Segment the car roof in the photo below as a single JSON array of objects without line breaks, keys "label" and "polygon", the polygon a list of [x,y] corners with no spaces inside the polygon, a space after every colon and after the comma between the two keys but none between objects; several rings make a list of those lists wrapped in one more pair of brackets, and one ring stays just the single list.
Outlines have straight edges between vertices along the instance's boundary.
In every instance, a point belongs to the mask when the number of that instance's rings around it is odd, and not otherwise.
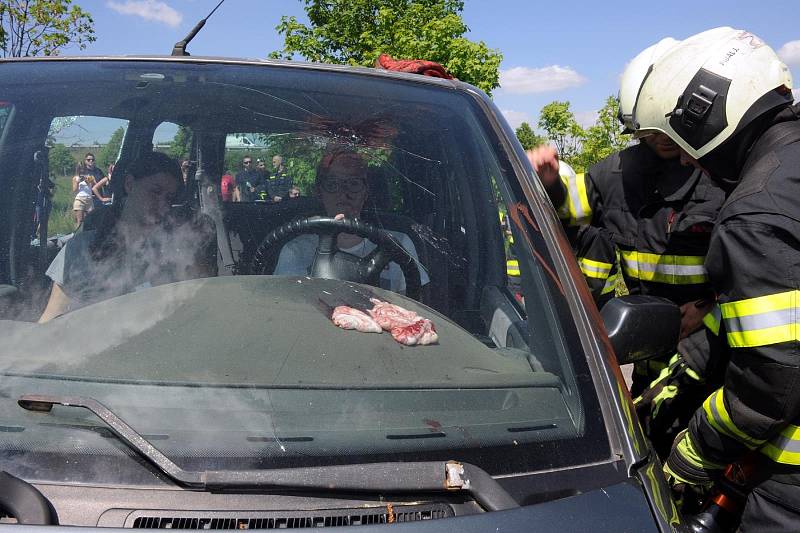
[{"label": "car roof", "polygon": [[0,65],[7,63],[34,62],[78,62],[101,61],[127,61],[136,62],[143,61],[171,63],[207,63],[241,65],[248,65],[258,67],[279,67],[332,72],[344,72],[373,77],[379,77],[399,79],[416,83],[439,86],[445,88],[483,92],[479,88],[456,79],[450,80],[435,77],[368,67],[312,62],[274,59],[240,58],[209,56],[134,55],[108,56],[57,56],[6,58],[0,59]]}]

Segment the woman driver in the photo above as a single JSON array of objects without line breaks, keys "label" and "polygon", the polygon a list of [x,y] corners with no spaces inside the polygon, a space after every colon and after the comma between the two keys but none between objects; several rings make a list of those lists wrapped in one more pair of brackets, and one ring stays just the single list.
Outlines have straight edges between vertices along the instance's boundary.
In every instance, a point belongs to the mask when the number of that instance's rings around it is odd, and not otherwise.
[{"label": "woman driver", "polygon": [[[317,169],[314,193],[320,200],[328,216],[336,217],[359,218],[369,194],[367,176],[367,163],[362,155],[348,150],[338,149],[330,151],[324,155]],[[297,237],[286,244],[281,250],[275,271],[275,275],[309,275],[318,243],[318,236],[313,234],[305,234]],[[339,233],[337,244],[340,251],[364,258],[375,249],[376,245],[367,239],[351,234]],[[405,279],[399,266],[392,261],[380,275],[380,287],[396,292],[405,293]],[[419,266],[418,256],[414,244],[406,234],[399,232],[389,231],[412,257]],[[430,281],[423,267],[420,266],[420,279],[422,286]]]}]

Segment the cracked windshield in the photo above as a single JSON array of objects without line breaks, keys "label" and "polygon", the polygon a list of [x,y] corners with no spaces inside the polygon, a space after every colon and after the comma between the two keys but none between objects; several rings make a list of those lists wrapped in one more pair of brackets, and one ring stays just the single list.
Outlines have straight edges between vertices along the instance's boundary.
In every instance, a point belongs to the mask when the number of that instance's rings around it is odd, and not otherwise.
[{"label": "cracked windshield", "polygon": [[[480,96],[450,89],[446,82],[416,83],[397,76],[248,64],[127,61],[88,61],[65,68],[60,62],[6,64],[0,87],[0,164],[15,177],[11,192],[15,232],[10,238],[7,278],[14,281],[2,305],[2,393],[9,400],[32,394],[91,398],[102,403],[184,469],[242,469],[391,460],[467,459],[492,473],[532,471],[607,458],[609,446],[587,364],[540,226],[542,215],[525,200],[520,184],[522,173],[488,119]],[[8,400],[0,413],[0,453],[17,455],[9,470],[35,478],[33,455],[73,447],[78,454],[129,455],[90,412],[56,407],[46,422]],[[115,474],[107,469],[73,469],[65,464],[54,470],[63,479],[111,480]],[[22,440],[37,441],[34,452]]]}]

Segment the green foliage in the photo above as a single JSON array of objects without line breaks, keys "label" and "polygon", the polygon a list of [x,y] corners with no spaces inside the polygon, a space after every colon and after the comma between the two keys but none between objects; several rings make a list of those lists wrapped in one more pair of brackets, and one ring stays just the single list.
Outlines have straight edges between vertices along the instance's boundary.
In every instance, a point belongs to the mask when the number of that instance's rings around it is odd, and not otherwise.
[{"label": "green foliage", "polygon": [[535,133],[528,122],[523,122],[515,131],[517,137],[524,149],[529,150],[547,142],[546,138]]},{"label": "green foliage", "polygon": [[609,96],[603,108],[599,111],[599,115],[595,124],[587,129],[583,138],[581,152],[576,156],[575,161],[578,167],[586,168],[607,157],[613,153],[623,149],[630,144],[630,135],[621,134],[622,129],[618,120],[619,100],[614,96]]},{"label": "green foliage", "polygon": [[560,158],[571,164],[579,153],[582,140],[586,134],[576,121],[574,116],[570,109],[569,101],[563,102],[555,101],[543,106],[537,126],[546,132],[547,138],[553,142]]},{"label": "green foliage", "polygon": [[67,147],[63,144],[58,143],[52,146],[49,150],[48,158],[49,164],[49,172],[51,176],[62,177],[66,176],[71,178],[75,169],[76,161]]},{"label": "green foliage", "polygon": [[119,126],[113,133],[108,142],[99,152],[97,156],[97,165],[105,175],[108,171],[109,165],[116,163],[125,134],[125,128]]},{"label": "green foliage", "polygon": [[0,57],[21,57],[45,55],[57,55],[64,48],[71,45],[77,45],[79,49],[85,49],[87,44],[95,41],[94,23],[90,14],[68,0],[1,0],[0,5]]},{"label": "green foliage", "polygon": [[284,49],[272,53],[270,57],[290,59],[297,54],[311,61],[366,66],[373,66],[381,53],[386,53],[398,59],[424,59],[441,63],[458,79],[472,84],[487,92],[499,86],[499,70],[502,54],[497,50],[489,49],[483,41],[473,42],[463,36],[469,31],[461,17],[465,2],[458,0],[303,0],[310,25],[303,24],[294,17],[282,17],[276,29],[284,38]]},{"label": "green foliage", "polygon": [[72,210],[72,206],[75,194],[71,190],[71,175],[65,175],[54,180],[55,185],[54,194],[52,198],[53,206],[48,221],[48,235],[65,234],[72,232],[75,228],[74,216]]},{"label": "green foliage", "polygon": [[179,160],[186,158],[189,158],[192,144],[192,132],[187,126],[180,125],[167,150],[167,154],[174,159]]}]

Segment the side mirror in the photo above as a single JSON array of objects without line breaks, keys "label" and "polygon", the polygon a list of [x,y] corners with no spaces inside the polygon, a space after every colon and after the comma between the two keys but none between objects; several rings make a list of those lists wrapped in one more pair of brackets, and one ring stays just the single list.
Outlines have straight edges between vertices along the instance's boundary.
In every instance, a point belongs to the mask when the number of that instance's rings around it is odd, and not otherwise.
[{"label": "side mirror", "polygon": [[668,299],[653,296],[629,295],[610,300],[600,311],[611,343],[615,351],[617,359],[620,365],[647,359],[673,355],[676,351],[680,332],[681,316],[679,307]]}]

